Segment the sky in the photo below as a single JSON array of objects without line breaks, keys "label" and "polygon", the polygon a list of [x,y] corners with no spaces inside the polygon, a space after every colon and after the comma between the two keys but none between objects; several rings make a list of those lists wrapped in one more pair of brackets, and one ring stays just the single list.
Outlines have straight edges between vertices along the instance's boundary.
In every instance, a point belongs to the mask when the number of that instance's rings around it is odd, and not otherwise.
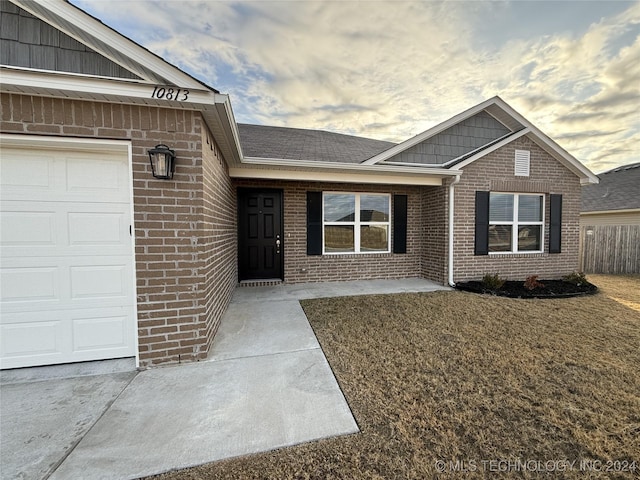
[{"label": "sky", "polygon": [[71,0],[75,5],[222,93],[229,93],[237,122],[326,130],[396,142],[408,139],[496,94],[596,173],[640,160],[640,1],[422,1],[231,1]]}]

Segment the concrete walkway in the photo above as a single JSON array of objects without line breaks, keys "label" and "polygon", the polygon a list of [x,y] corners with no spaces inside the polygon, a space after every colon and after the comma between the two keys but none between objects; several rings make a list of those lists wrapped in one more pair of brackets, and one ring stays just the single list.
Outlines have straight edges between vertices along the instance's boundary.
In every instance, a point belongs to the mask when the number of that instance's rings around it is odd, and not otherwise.
[{"label": "concrete walkway", "polygon": [[152,369],[140,372],[120,371],[98,375],[43,379],[39,375],[12,378],[12,372],[3,372],[0,396],[1,478],[42,479],[132,479],[236,456],[264,451],[327,437],[358,432],[357,425],[299,303],[300,299],[364,294],[431,291],[444,288],[425,280],[412,279],[395,281],[365,281],[238,288],[223,319],[208,360],[204,362]]}]

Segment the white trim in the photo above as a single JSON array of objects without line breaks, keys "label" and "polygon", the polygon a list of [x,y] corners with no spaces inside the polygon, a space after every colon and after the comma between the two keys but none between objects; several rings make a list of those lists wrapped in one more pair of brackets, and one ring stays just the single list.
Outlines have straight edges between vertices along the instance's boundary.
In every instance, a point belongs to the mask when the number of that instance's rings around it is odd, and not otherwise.
[{"label": "white trim", "polygon": [[613,214],[617,214],[636,213],[640,213],[640,208],[634,208],[632,209],[609,210],[581,212],[580,211],[580,215],[592,215]]},{"label": "white trim", "polygon": [[133,172],[133,162],[132,143],[127,141],[127,147],[128,165],[130,184],[130,235],[133,257],[132,279],[134,288],[134,303],[133,308],[135,320],[134,348],[135,350],[135,364],[136,368],[140,368],[139,336],[138,332],[139,328],[139,321],[137,289],[137,274],[136,241],[136,228],[135,224],[134,197],[133,181],[134,177]]},{"label": "white trim", "polygon": [[[135,74],[154,83],[163,83],[158,80],[164,79],[168,82],[188,88],[204,88],[203,84],[184,72],[123,35],[107,26],[89,14],[69,3],[55,0],[41,0],[37,2],[21,0],[12,0],[13,3],[53,26],[81,43],[88,46],[100,54]],[[135,64],[126,63],[113,52],[118,52]],[[157,73],[157,79],[150,76],[150,72]],[[114,51],[107,50],[102,46],[107,46]],[[87,36],[80,35],[79,31],[84,32]]]},{"label": "white trim", "polygon": [[454,186],[459,182],[461,177],[457,176],[449,185],[449,237],[448,242],[449,246],[448,257],[448,282],[451,287],[455,287],[454,274],[454,216],[455,212],[454,197]]},{"label": "white trim", "polygon": [[416,175],[392,175],[387,172],[367,172],[341,171],[337,168],[333,171],[323,171],[263,168],[245,168],[229,167],[229,174],[231,178],[303,181],[320,182],[398,185],[442,186],[443,180],[435,177]]},{"label": "white trim", "polygon": [[77,75],[67,73],[35,71],[2,67],[0,90],[13,93],[69,99],[151,106],[200,111],[220,147],[227,162],[232,166],[241,163],[242,154],[237,126],[228,95],[216,93],[211,90],[189,90],[187,101],[158,100],[150,97],[154,90],[154,84],[141,82],[137,80],[115,79]]},{"label": "white trim", "polygon": [[76,151],[96,151],[127,152],[131,149],[131,142],[128,140],[119,140],[73,137],[4,133],[0,132],[0,150],[5,147],[22,148],[34,148],[34,142],[38,142],[38,147],[45,147],[53,149],[72,149]]}]

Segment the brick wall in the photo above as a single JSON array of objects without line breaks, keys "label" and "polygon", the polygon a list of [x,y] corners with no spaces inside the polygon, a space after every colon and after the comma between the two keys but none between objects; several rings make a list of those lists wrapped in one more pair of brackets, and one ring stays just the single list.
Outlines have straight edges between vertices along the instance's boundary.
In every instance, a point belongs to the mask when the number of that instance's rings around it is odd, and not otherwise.
[{"label": "brick wall", "polygon": [[449,186],[443,187],[427,187],[422,190],[422,238],[423,242],[422,273],[423,277],[443,284],[447,282],[448,250],[448,217],[449,205],[448,194]]},{"label": "brick wall", "polygon": [[237,216],[236,193],[228,173],[228,167],[210,132],[203,127],[203,174],[204,180],[203,211],[204,228],[200,253],[203,262],[202,271],[205,281],[206,332],[207,346],[208,350],[237,283]]},{"label": "brick wall", "polygon": [[[169,362],[190,361],[205,358],[213,335],[237,277],[235,271],[235,195],[222,202],[221,197],[232,190],[220,155],[197,112],[154,107],[123,105],[29,96],[1,93],[1,132],[131,140],[132,152],[139,347],[140,361],[143,366]],[[177,152],[177,166],[174,180],[168,181],[152,178],[147,151],[159,143],[167,144]],[[218,249],[223,242],[228,247]]]},{"label": "brick wall", "polygon": [[[581,196],[579,178],[526,137],[522,137],[465,167],[460,183],[455,186],[454,281],[460,281],[480,278],[486,273],[499,273],[502,277],[512,279],[523,279],[530,275],[538,275],[542,278],[557,278],[578,269],[579,230],[579,215]],[[534,254],[520,254],[474,255],[475,216],[475,194],[477,190],[490,191],[545,193],[545,224],[544,253]],[[563,194],[562,229],[561,254],[548,254],[548,247],[549,193]],[[516,149],[530,150],[530,177],[514,177],[514,157]]]},{"label": "brick wall", "polygon": [[[359,279],[386,279],[419,277],[423,274],[422,263],[424,243],[422,222],[423,216],[423,187],[408,186],[360,185],[326,183],[248,180],[239,179],[234,181],[237,187],[276,188],[284,190],[284,280],[289,283],[350,280]],[[306,191],[321,191],[369,192],[408,195],[408,213],[407,254],[359,254],[308,256],[306,252]],[[437,187],[424,187],[434,189]]]}]

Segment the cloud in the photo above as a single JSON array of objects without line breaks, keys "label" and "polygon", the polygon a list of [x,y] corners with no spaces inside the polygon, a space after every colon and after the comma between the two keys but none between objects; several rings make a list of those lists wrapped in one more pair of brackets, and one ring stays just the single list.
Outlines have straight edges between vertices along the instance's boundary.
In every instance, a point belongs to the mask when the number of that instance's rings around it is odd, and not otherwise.
[{"label": "cloud", "polygon": [[[331,2],[315,1],[293,2],[163,2],[129,1],[126,9],[113,8],[112,2],[74,2],[158,54],[216,88],[230,94],[239,121],[331,130],[400,142],[494,95],[498,95],[595,171],[637,161],[640,138],[640,2],[578,3],[575,7],[558,9],[567,17],[554,18],[554,29],[549,28],[548,8],[535,8],[535,4],[514,2]],[[517,22],[527,22],[528,28],[518,31]]]}]

